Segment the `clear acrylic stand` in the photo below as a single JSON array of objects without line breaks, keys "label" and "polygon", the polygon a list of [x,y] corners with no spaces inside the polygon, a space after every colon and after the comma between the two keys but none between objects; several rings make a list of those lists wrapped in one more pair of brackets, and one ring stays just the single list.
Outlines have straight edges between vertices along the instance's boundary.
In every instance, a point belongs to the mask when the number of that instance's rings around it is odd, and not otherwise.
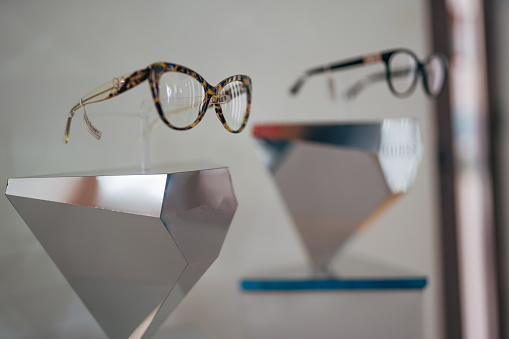
[{"label": "clear acrylic stand", "polygon": [[326,88],[327,96],[330,102],[330,106],[333,111],[332,112],[333,115],[339,117],[340,120],[344,122],[352,122],[352,108],[353,98],[348,96],[348,90],[350,86],[351,82],[351,77],[343,74],[339,77],[335,76],[334,72],[330,71],[326,79]]},{"label": "clear acrylic stand", "polygon": [[331,76],[331,81],[334,81],[336,84],[332,87],[336,92],[340,92],[335,94],[335,100],[341,102],[341,109],[342,117],[343,121],[348,122],[352,122],[353,118],[352,109],[352,105],[354,101],[353,99],[347,96],[347,90],[345,90],[351,82],[351,77],[347,75],[343,75],[340,79],[336,78],[333,80]]},{"label": "clear acrylic stand", "polygon": [[155,114],[154,106],[151,100],[143,100],[139,107],[138,112],[125,112],[103,113],[105,112],[88,113],[88,115],[94,118],[101,117],[113,117],[121,119],[134,118],[139,121],[139,134],[136,138],[136,143],[140,145],[140,173],[145,174],[149,173],[151,169],[150,156],[150,132],[156,125],[156,121],[150,121],[150,116]]},{"label": "clear acrylic stand", "polygon": [[149,138],[150,132],[149,115],[154,111],[154,107],[152,103],[147,100],[143,100],[140,106],[139,113],[140,139],[140,161],[141,173],[145,174],[150,171],[150,142]]}]

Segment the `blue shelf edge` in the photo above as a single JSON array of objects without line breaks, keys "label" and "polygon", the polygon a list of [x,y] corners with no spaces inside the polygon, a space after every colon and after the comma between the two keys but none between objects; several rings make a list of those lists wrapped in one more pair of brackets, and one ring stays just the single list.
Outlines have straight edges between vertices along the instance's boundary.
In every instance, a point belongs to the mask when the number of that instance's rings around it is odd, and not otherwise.
[{"label": "blue shelf edge", "polygon": [[240,289],[247,291],[298,291],[321,290],[394,290],[398,289],[403,290],[416,290],[423,289],[427,284],[427,278],[394,278],[392,279],[318,279],[296,280],[277,280],[247,279],[240,282]]}]

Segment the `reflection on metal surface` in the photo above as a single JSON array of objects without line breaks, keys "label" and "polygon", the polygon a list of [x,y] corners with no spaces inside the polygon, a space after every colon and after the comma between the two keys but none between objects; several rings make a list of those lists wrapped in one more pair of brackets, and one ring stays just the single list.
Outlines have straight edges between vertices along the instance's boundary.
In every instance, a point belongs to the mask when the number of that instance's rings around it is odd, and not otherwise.
[{"label": "reflection on metal surface", "polygon": [[228,168],[193,171],[170,174],[32,178],[9,179],[6,195],[80,298],[110,338],[148,338],[154,335],[158,328],[218,256],[237,206]]},{"label": "reflection on metal surface", "polygon": [[380,146],[378,150],[378,158],[385,176],[388,185],[393,192],[405,192],[411,185],[414,181],[422,155],[422,146],[419,126],[414,120],[406,119],[388,119],[383,121],[381,128]]},{"label": "reflection on metal surface", "polygon": [[352,235],[368,225],[387,207],[410,188],[415,179],[422,152],[421,138],[418,123],[411,119],[388,119],[378,123],[340,124],[262,124],[255,126],[254,133],[259,140],[261,157],[272,171],[277,184],[293,217],[297,229],[315,267],[319,269],[326,268],[331,259]]}]

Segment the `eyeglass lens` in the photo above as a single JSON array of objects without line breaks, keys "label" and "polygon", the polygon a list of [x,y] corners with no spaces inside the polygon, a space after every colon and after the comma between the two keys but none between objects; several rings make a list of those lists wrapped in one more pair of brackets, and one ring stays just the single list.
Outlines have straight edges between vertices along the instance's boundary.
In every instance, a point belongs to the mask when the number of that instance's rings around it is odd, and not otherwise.
[{"label": "eyeglass lens", "polygon": [[[205,99],[205,89],[196,79],[186,74],[177,72],[167,72],[161,75],[159,82],[159,93],[161,105],[164,115],[171,125],[180,128],[185,128],[193,124],[198,118]],[[248,100],[248,90],[245,84],[241,81],[232,81],[225,86],[220,93],[221,98],[219,103],[224,117],[228,126],[234,131],[238,131],[242,127],[247,110]]]},{"label": "eyeglass lens", "polygon": [[406,94],[412,89],[415,84],[417,72],[417,61],[414,56],[408,53],[404,52],[399,52],[392,55],[391,56],[388,62],[389,76],[389,80],[391,88],[398,94]]},{"label": "eyeglass lens", "polygon": [[248,90],[246,86],[243,82],[239,81],[232,81],[225,86],[222,90],[220,94],[228,97],[228,100],[221,104],[222,112],[228,126],[234,131],[238,131],[242,127],[247,110],[248,100]]},{"label": "eyeglass lens", "polygon": [[202,85],[194,78],[186,74],[177,72],[167,72],[161,75],[159,83],[159,93],[162,110],[167,120],[174,126],[180,128],[188,127],[198,119],[201,107],[205,97],[205,91]]},{"label": "eyeglass lens", "polygon": [[427,61],[424,66],[424,69],[426,73],[425,76],[426,85],[430,95],[436,98],[440,93],[444,84],[445,72],[445,63],[439,55],[432,55]]}]

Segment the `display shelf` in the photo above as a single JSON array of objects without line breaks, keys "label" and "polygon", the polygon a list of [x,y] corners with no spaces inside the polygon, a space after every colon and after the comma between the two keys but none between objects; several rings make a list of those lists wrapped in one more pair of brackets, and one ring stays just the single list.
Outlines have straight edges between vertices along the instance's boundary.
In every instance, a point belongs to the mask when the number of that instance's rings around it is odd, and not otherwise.
[{"label": "display shelf", "polygon": [[425,276],[394,269],[389,266],[368,260],[349,257],[341,260],[341,265],[337,266],[338,277],[333,278],[316,275],[311,267],[273,272],[243,279],[240,284],[243,318],[244,338],[290,338],[301,339],[314,337],[324,339],[331,338],[372,338],[393,339],[422,338],[422,308],[423,292],[428,282]]}]

